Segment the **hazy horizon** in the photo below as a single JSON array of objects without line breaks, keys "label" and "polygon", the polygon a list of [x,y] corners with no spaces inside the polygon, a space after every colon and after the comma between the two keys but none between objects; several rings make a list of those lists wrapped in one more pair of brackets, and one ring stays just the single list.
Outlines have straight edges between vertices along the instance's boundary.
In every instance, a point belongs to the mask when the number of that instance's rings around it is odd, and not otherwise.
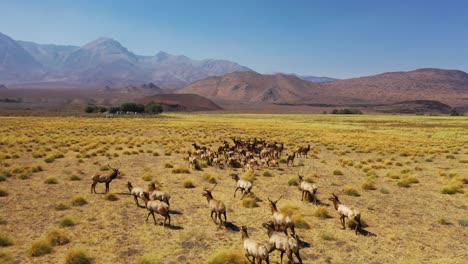
[{"label": "hazy horizon", "polygon": [[100,1],[98,3],[48,0],[39,2],[30,1],[16,1],[12,3],[1,3],[0,31],[16,40],[30,41],[43,44],[73,45],[81,46],[100,37],[113,38],[134,53],[141,55],[154,55],[160,51],[178,55],[184,55],[197,60],[209,58],[231,60],[261,73],[279,72],[339,78],[366,76],[385,72],[413,70],[419,68],[441,68],[468,71],[468,33],[466,28],[468,4],[461,1],[449,1],[442,4],[422,1],[381,3],[372,1],[359,1],[351,3],[343,1],[297,1],[293,3],[285,3],[277,1],[264,1],[227,3],[214,1],[193,2],[181,1],[144,3]]}]

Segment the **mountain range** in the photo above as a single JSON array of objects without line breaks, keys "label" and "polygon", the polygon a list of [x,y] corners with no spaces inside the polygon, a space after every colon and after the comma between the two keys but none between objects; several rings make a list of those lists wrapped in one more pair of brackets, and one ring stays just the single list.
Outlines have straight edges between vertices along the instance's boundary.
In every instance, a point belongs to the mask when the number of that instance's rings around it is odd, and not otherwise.
[{"label": "mountain range", "polygon": [[29,86],[58,87],[88,87],[111,86],[118,87],[126,85],[139,84],[152,82],[163,88],[182,87],[194,81],[211,76],[223,75],[232,72],[253,71],[232,61],[214,59],[194,60],[182,55],[172,55],[162,51],[152,56],[145,56],[137,55],[125,48],[118,42],[109,38],[100,38],[81,47],[45,44],[39,44],[32,42],[14,40],[8,36],[0,33],[0,83],[11,84],[22,84],[22,87]]}]

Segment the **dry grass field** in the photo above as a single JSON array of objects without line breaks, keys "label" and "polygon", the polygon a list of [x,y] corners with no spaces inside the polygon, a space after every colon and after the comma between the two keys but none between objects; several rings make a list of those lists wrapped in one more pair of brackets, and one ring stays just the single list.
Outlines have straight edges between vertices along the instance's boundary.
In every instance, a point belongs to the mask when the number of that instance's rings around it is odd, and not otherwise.
[{"label": "dry grass field", "polygon": [[[62,263],[74,256],[89,257],[95,263],[245,263],[239,227],[247,225],[252,238],[266,242],[268,238],[261,224],[272,219],[267,198],[284,198],[277,203],[282,211],[293,215],[302,244],[301,253],[304,263],[468,263],[468,198],[467,194],[468,172],[468,118],[462,117],[390,116],[273,115],[221,114],[165,114],[156,118],[104,118],[0,117],[0,263]],[[257,207],[245,207],[239,195],[233,199],[235,183],[229,175],[233,170],[208,167],[183,173],[172,173],[188,168],[187,153],[195,142],[216,149],[225,140],[232,144],[231,137],[256,138],[285,142],[285,154],[310,143],[312,147],[308,158],[296,158],[294,168],[281,163],[280,169],[258,169],[254,171],[253,191],[259,199]],[[151,220],[146,224],[147,210],[136,206],[126,187],[127,181],[145,189],[150,181],[161,183],[161,189],[171,194],[172,227],[155,226]],[[365,226],[359,237],[349,228],[342,231],[337,213],[327,198],[334,192],[343,191],[341,201],[360,210]],[[212,194],[227,205],[227,227],[219,227],[211,221],[207,201],[202,195],[202,188],[212,186],[209,180],[218,182]],[[318,186],[318,197],[325,205],[319,208],[311,202],[301,201],[301,193],[293,183],[301,171]],[[110,184],[111,195],[104,195],[104,183],[97,184],[98,194],[90,194],[92,174],[108,173],[107,164],[120,168],[122,174]],[[272,263],[279,263],[279,252],[270,253]],[[225,259],[228,254],[234,254],[231,261],[217,262],[215,258]],[[195,188],[186,188],[190,180]],[[157,214],[156,220],[162,222],[163,218]]]}]

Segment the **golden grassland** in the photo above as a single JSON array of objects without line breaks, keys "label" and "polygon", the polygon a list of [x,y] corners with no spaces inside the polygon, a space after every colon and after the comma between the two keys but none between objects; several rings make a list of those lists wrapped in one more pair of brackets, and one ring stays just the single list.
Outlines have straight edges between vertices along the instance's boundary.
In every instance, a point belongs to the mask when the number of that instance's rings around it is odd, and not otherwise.
[{"label": "golden grassland", "polygon": [[[279,203],[280,209],[292,215],[304,247],[300,252],[305,263],[465,263],[468,258],[467,234],[468,204],[466,185],[468,181],[468,119],[463,117],[290,115],[223,114],[166,114],[156,118],[80,118],[0,117],[0,263],[64,263],[79,258],[85,263],[91,258],[94,263],[205,263],[222,259],[231,254],[232,259],[244,261],[239,226],[249,226],[251,237],[259,241],[267,241],[267,234],[260,224],[272,218],[267,202],[268,195],[276,199],[283,193],[284,197]],[[229,175],[234,171],[203,166],[202,170],[187,170],[187,151],[192,149],[191,143],[195,142],[215,149],[225,140],[230,142],[231,137],[256,138],[285,142],[286,153],[290,153],[299,146],[313,145],[308,158],[296,158],[294,167],[259,169],[252,175],[243,175],[254,179],[253,195],[246,197],[244,202],[232,196],[236,185]],[[144,189],[151,180],[161,185],[161,189],[171,193],[172,228],[165,228],[150,221],[145,223],[147,209],[137,208],[125,185],[128,181]],[[327,199],[333,191],[342,191],[342,203],[359,209],[365,222],[364,235],[357,236],[348,228],[342,231],[337,213]],[[211,221],[206,199],[201,195],[203,188],[216,183],[214,197],[223,201],[227,207],[228,228],[220,228]],[[124,173],[110,184],[111,194],[103,195],[104,184],[97,185],[98,194],[90,194],[91,176],[96,173],[107,173],[107,163]],[[299,171],[319,187],[317,196],[323,204],[319,206],[300,200],[301,194],[295,183]],[[279,262],[279,252],[271,254],[272,263]],[[157,216],[159,223],[164,218]]]}]

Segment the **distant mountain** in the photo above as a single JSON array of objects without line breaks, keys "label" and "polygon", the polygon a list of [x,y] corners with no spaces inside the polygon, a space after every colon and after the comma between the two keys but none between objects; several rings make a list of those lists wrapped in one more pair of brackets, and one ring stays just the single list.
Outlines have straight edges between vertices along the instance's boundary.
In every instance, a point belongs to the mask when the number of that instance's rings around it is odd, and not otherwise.
[{"label": "distant mountain", "polygon": [[5,83],[12,82],[17,80],[21,80],[28,81],[35,79],[40,78],[45,74],[45,70],[41,64],[22,47],[14,40],[4,34],[0,33],[0,81]]},{"label": "distant mountain", "polygon": [[308,76],[302,75],[295,75],[299,78],[303,80],[319,83],[330,82],[338,80],[338,79],[327,77]]},{"label": "distant mountain", "polygon": [[44,66],[50,69],[60,69],[66,57],[71,53],[80,48],[76,46],[55,45],[51,44],[38,44],[33,42],[21,41],[17,41],[18,44],[22,46],[25,50]]},{"label": "distant mountain", "polygon": [[253,72],[234,72],[221,77],[212,77],[199,81],[193,83],[177,92],[178,93],[193,93],[212,98],[234,101],[253,102],[272,102],[295,101],[301,100],[305,96],[309,96],[316,84],[302,80],[295,76],[282,74],[264,75]]},{"label": "distant mountain", "polygon": [[106,86],[119,87],[141,83],[147,83],[152,82],[163,88],[182,87],[194,81],[206,78],[210,76],[216,76],[238,71],[253,71],[250,69],[230,61],[209,59],[205,60],[193,60],[183,55],[175,56],[161,51],[154,56],[141,56],[133,53],[111,38],[100,38],[81,47],[45,44],[23,41],[16,41],[0,33],[0,82],[19,84],[23,84],[27,87],[39,87],[43,86],[86,87]]},{"label": "distant mountain", "polygon": [[0,84],[0,90],[7,90],[8,88],[4,85]]},{"label": "distant mountain", "polygon": [[164,111],[182,111],[186,112],[199,111],[210,111],[219,110],[223,109],[212,101],[206,98],[199,95],[193,94],[159,94],[137,99],[136,101],[143,104],[146,104],[152,101],[163,104]]},{"label": "distant mountain", "polygon": [[282,74],[266,75],[251,72],[239,73],[232,73],[219,77],[211,77],[193,83],[178,91],[178,93],[195,93],[216,100],[222,100],[244,102],[259,102],[282,103],[313,105],[354,105],[385,104],[413,100],[433,100],[454,106],[461,105],[468,105],[468,74],[461,71],[437,69],[420,69],[415,71],[386,73],[373,76],[342,80],[337,80],[332,82],[316,83],[302,80],[295,76]]}]

